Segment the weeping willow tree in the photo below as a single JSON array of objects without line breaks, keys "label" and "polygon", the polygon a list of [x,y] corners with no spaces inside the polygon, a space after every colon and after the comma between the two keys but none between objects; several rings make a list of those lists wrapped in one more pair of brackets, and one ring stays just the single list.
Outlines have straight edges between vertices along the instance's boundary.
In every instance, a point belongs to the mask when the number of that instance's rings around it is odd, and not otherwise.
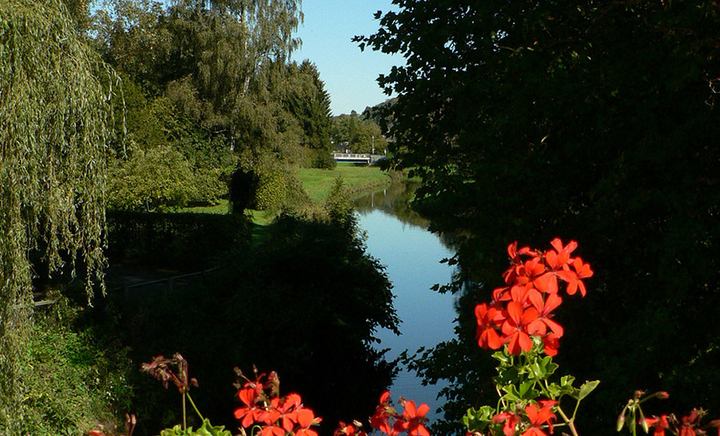
[{"label": "weeping willow tree", "polygon": [[32,321],[32,279],[41,263],[52,272],[64,267],[74,270],[76,260],[86,268],[88,299],[94,282],[102,283],[104,217],[103,194],[103,150],[109,130],[109,113],[110,80],[100,80],[102,65],[69,19],[66,7],[59,1],[3,0],[0,14],[0,435],[18,434],[22,427],[23,369],[19,363],[27,341]]}]

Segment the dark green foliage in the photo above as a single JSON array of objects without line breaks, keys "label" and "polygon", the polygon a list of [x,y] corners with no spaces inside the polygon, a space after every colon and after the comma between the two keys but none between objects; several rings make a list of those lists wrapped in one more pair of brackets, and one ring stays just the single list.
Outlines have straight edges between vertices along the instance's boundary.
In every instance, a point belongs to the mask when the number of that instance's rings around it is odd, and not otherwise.
[{"label": "dark green foliage", "polygon": [[272,168],[262,171],[258,176],[258,182],[255,194],[254,208],[258,210],[267,210],[272,211],[279,210],[281,206],[285,203],[287,193],[285,177],[282,171],[278,168]]},{"label": "dark green foliage", "polygon": [[249,221],[241,215],[200,214],[194,213],[145,213],[108,211],[109,246],[107,254],[114,261],[128,261],[151,265],[178,268],[186,268],[191,267],[195,270],[215,266],[222,260],[217,258],[240,244],[248,241],[250,236]]},{"label": "dark green foliage", "polygon": [[392,111],[395,163],[423,178],[419,204],[432,218],[436,229],[455,235],[464,281],[486,284],[464,288],[461,304],[460,343],[439,349],[421,364],[429,377],[451,378],[448,420],[457,420],[463,407],[476,404],[482,393],[486,362],[474,345],[473,304],[489,299],[491,289],[502,284],[500,274],[506,266],[504,246],[517,239],[521,245],[544,247],[555,236],[579,241],[581,257],[593,263],[595,272],[587,299],[568,301],[556,318],[567,327],[557,362],[580,379],[602,379],[601,387],[589,397],[581,430],[608,433],[620,408],[635,389],[663,389],[672,393],[663,410],[684,413],[695,406],[720,410],[718,362],[720,325],[714,321],[720,298],[720,230],[717,168],[720,158],[716,85],[720,72],[718,45],[720,15],[714,5],[699,1],[594,3],[590,2],[463,1],[456,2],[396,0],[400,10],[383,16],[381,31],[362,42],[380,50],[404,53],[408,63],[379,80],[399,94]]},{"label": "dark green foliage", "polygon": [[56,0],[37,2],[26,0],[5,0],[0,9],[0,147],[0,434],[17,434],[23,419],[21,368],[18,362],[31,334],[33,265],[30,258],[33,250],[43,259],[49,271],[59,270],[68,259],[72,271],[76,256],[86,268],[88,300],[92,295],[91,282],[102,277],[103,257],[104,195],[104,151],[110,132],[109,89],[116,81],[74,26],[77,22],[71,18],[63,3]]},{"label": "dark green foliage", "polygon": [[47,296],[59,301],[49,308],[43,308],[36,318],[32,337],[27,346],[23,360],[24,398],[25,417],[22,428],[23,434],[46,436],[84,434],[89,430],[103,427],[115,430],[118,416],[130,408],[133,390],[128,384],[127,376],[132,370],[124,350],[119,344],[106,341],[91,327],[82,323],[82,312],[76,307],[71,306],[66,298],[55,293]]},{"label": "dark green foliage", "polygon": [[343,148],[348,150],[353,153],[366,153],[383,154],[387,147],[387,142],[381,131],[380,127],[373,120],[361,118],[354,112],[349,115],[343,114],[334,119],[332,135],[333,140],[337,146],[343,145]]},{"label": "dark green foliage", "polygon": [[262,210],[276,213],[282,210],[302,210],[311,202],[300,181],[291,169],[273,166],[263,169],[259,168],[245,171],[239,168],[232,174],[230,200],[234,213],[241,213],[246,209]]},{"label": "dark green foliage", "polygon": [[233,213],[242,214],[244,210],[252,207],[254,199],[254,194],[257,188],[257,180],[254,174],[254,171],[245,171],[241,168],[237,168],[232,174],[231,178],[229,198]]},{"label": "dark green foliage", "polygon": [[337,161],[335,161],[329,152],[325,150],[317,150],[314,154],[312,162],[312,167],[331,170],[336,168],[337,164]]},{"label": "dark green foliage", "polygon": [[341,222],[351,217],[353,212],[354,212],[349,189],[344,183],[343,177],[339,176],[334,180],[333,185],[327,197],[325,204],[325,212],[327,213],[331,220]]},{"label": "dark green foliage", "polygon": [[[394,329],[398,321],[392,306],[391,286],[380,265],[366,254],[353,219],[337,222],[305,221],[284,214],[270,227],[262,244],[244,247],[231,257],[231,263],[215,275],[207,276],[204,286],[181,289],[170,295],[147,295],[127,300],[110,298],[107,308],[97,313],[118,313],[117,323],[110,326],[132,350],[133,361],[140,363],[160,354],[169,355],[179,351],[189,362],[191,376],[198,379],[200,387],[192,389],[192,396],[202,413],[215,424],[222,424],[231,429],[238,428],[231,412],[240,404],[235,396],[233,367],[237,366],[250,375],[253,363],[262,371],[277,370],[280,376],[282,393],[299,392],[307,406],[325,419],[320,431],[331,435],[338,420],[364,419],[372,414],[377,397],[390,382],[393,369],[372,346],[374,330],[381,327]],[[163,390],[156,381],[145,376],[147,380],[137,379],[138,391],[134,408],[145,426],[135,434],[142,435],[179,422],[180,396],[175,389]],[[199,422],[187,423],[197,427]]]},{"label": "dark green foliage", "polygon": [[108,205],[111,209],[137,211],[160,211],[184,207],[193,199],[198,198],[197,184],[191,166],[180,153],[170,147],[160,146],[145,151],[137,148],[130,149],[131,156],[126,160],[121,158],[111,163],[108,169],[109,180]]},{"label": "dark green foliage", "polygon": [[[291,35],[302,18],[297,1],[259,2],[232,1],[210,2],[190,0],[178,1],[167,7],[145,0],[112,0],[95,14],[95,43],[105,59],[125,74],[127,98],[126,105],[117,105],[127,116],[127,124],[120,126],[127,143],[117,145],[124,150],[137,144],[146,155],[121,156],[125,159],[155,160],[154,166],[120,159],[110,179],[117,186],[120,199],[112,204],[136,210],[148,197],[161,208],[215,202],[227,192],[226,185],[234,168],[256,172],[258,179],[253,192],[240,195],[252,197],[260,192],[259,207],[273,209],[284,202],[279,183],[274,184],[269,197],[264,190],[267,181],[278,181],[274,168],[285,170],[286,165],[331,167],[329,129],[329,96],[315,66],[308,61],[288,63],[289,53],[299,44]],[[185,160],[158,158],[157,147],[169,147],[183,154]],[[167,188],[152,193],[145,182]],[[240,185],[234,184],[235,196]],[[194,175],[187,175],[188,166]],[[161,171],[172,167],[176,171]]]},{"label": "dark green foliage", "polygon": [[368,107],[363,111],[362,116],[365,119],[371,120],[380,127],[383,134],[387,134],[393,127],[393,121],[392,108],[397,99],[394,97],[372,107]]},{"label": "dark green foliage", "polygon": [[178,108],[177,95],[148,99],[138,84],[126,76],[121,83],[122,99],[115,99],[116,136],[119,140],[114,144],[108,172],[109,188],[108,202],[111,209],[130,210],[165,210],[193,205],[216,204],[227,191],[227,178],[237,160],[222,136],[212,135],[195,124],[186,113]]},{"label": "dark green foliage", "polygon": [[[330,99],[315,65],[306,60],[300,65],[293,63],[289,65],[282,81],[281,96],[285,109],[297,118],[304,132],[304,146],[314,151],[315,156],[329,156],[332,146],[330,138],[332,123],[330,108]],[[322,159],[315,158],[311,165],[327,169],[327,162]]]}]

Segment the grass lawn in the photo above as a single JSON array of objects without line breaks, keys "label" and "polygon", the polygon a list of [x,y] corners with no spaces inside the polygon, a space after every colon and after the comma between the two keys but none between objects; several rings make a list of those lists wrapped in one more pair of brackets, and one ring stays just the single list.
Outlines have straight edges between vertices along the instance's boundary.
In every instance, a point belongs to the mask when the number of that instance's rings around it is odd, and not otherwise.
[{"label": "grass lawn", "polygon": [[219,214],[227,214],[229,211],[229,203],[227,199],[220,199],[220,204],[213,206],[203,206],[183,208],[180,210],[183,212],[206,213]]},{"label": "grass lawn", "polygon": [[[306,191],[314,203],[322,203],[330,191],[336,178],[342,176],[345,184],[352,192],[362,194],[367,188],[377,187],[390,182],[390,176],[377,167],[359,166],[340,162],[334,170],[299,168],[296,172]],[[217,206],[193,207],[180,209],[184,212],[225,214],[229,212],[228,201],[223,199]],[[253,222],[261,225],[269,223],[272,217],[268,217],[264,211],[250,211],[253,216]]]},{"label": "grass lawn", "polygon": [[318,202],[324,201],[332,187],[335,179],[342,175],[345,184],[352,191],[361,191],[366,187],[377,186],[391,182],[388,174],[377,167],[359,166],[346,163],[341,163],[333,170],[301,168],[297,171],[298,176],[302,183],[304,188],[313,201]]}]

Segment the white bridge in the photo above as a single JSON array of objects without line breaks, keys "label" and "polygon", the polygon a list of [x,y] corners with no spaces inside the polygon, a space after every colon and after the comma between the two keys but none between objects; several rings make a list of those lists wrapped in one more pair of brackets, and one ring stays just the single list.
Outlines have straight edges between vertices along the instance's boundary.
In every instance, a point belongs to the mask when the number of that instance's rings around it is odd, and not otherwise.
[{"label": "white bridge", "polygon": [[382,155],[377,155],[369,153],[341,153],[332,153],[333,159],[338,162],[345,162],[352,163],[365,164],[369,165],[386,156]]}]

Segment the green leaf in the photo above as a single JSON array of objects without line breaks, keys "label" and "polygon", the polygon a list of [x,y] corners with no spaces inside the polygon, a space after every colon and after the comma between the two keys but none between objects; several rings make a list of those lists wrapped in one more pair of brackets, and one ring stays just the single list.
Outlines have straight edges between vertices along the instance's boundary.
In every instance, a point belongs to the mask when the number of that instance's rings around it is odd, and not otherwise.
[{"label": "green leaf", "polygon": [[575,379],[575,377],[570,375],[566,375],[566,376],[561,377],[561,381],[560,386],[564,388],[568,387],[568,386],[572,387],[572,385]]},{"label": "green leaf", "polygon": [[541,380],[546,378],[545,368],[538,362],[536,362],[531,365],[529,365],[528,369],[531,376],[537,379],[541,379]]},{"label": "green leaf", "polygon": [[495,379],[496,383],[503,385],[509,384],[513,383],[517,381],[519,377],[519,372],[517,368],[513,367],[505,368],[500,370],[498,375]]},{"label": "green leaf", "polygon": [[496,411],[491,407],[486,405],[478,409],[471,408],[467,410],[466,415],[462,418],[462,422],[470,432],[483,432],[490,423]]},{"label": "green leaf", "polygon": [[545,370],[545,373],[548,378],[551,375],[556,371],[559,366],[559,365],[553,362],[551,356],[548,356],[543,359],[542,360],[542,364]]},{"label": "green leaf", "polygon": [[588,395],[599,385],[600,381],[599,380],[596,380],[592,381],[588,381],[581,386],[580,391],[580,399],[584,398]]},{"label": "green leaf", "polygon": [[573,397],[579,401],[581,400],[591,393],[598,385],[600,381],[596,380],[594,381],[588,381],[581,386],[579,390],[571,394]]},{"label": "green leaf", "polygon": [[496,351],[498,352],[493,353],[492,357],[497,360],[503,365],[507,366],[508,365],[512,365],[512,357],[507,355],[505,352],[501,351]]},{"label": "green leaf", "polygon": [[556,399],[560,397],[562,395],[567,393],[560,386],[555,383],[553,383],[549,385],[547,389],[549,398],[552,399]]},{"label": "green leaf", "polygon": [[522,399],[532,399],[537,398],[539,394],[537,390],[533,389],[535,382],[530,380],[520,384],[519,393]]},{"label": "green leaf", "polygon": [[505,399],[515,402],[520,401],[521,397],[521,396],[518,390],[515,385],[506,385],[508,386],[504,386],[500,389],[507,393],[502,397]]}]

